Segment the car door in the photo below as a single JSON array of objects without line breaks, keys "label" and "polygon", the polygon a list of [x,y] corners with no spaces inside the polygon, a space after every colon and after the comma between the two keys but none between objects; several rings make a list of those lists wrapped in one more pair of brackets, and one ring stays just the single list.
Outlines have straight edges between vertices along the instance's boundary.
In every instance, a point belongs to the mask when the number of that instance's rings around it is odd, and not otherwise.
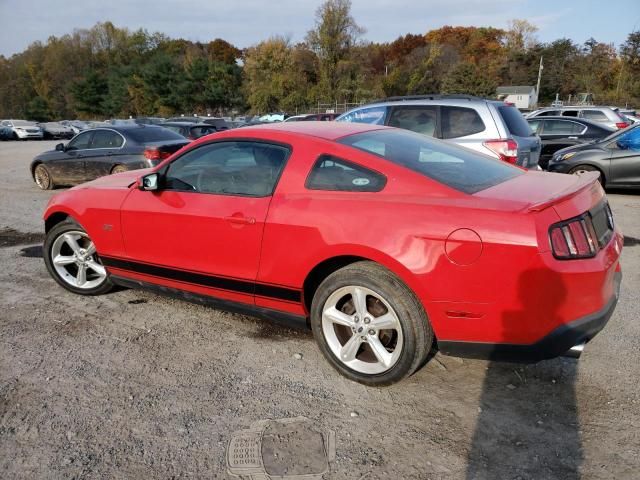
[{"label": "car door", "polygon": [[539,134],[542,140],[542,151],[541,156],[548,160],[557,151],[563,148],[581,143],[581,137],[588,128],[577,122],[571,120],[553,119],[544,119],[542,127]]},{"label": "car door", "polygon": [[258,270],[263,229],[273,191],[290,152],[288,147],[257,141],[239,141],[225,140],[202,145],[186,152],[167,166],[162,175],[161,187],[157,192],[133,190],[120,209],[124,243],[130,266],[135,272],[162,284],[230,300],[253,303],[254,286]]},{"label": "car door", "polygon": [[619,137],[609,145],[611,152],[608,185],[633,185],[640,186],[640,126],[630,130]]},{"label": "car door", "polygon": [[94,131],[87,131],[76,135],[65,147],[63,151],[57,151],[52,156],[47,165],[56,181],[61,184],[76,184],[85,181],[86,176],[85,169],[85,158],[89,151]]},{"label": "car door", "polygon": [[113,167],[119,163],[119,159],[122,155],[122,147],[125,142],[124,137],[116,131],[108,129],[96,129],[92,138],[90,149],[85,152],[85,180],[90,180],[110,174]]}]

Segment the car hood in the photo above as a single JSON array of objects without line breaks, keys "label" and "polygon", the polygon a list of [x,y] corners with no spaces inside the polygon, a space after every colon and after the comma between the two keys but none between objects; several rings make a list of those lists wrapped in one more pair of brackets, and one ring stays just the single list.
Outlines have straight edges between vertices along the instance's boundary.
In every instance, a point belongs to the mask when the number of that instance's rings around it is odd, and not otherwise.
[{"label": "car hood", "polygon": [[559,150],[553,155],[556,157],[569,152],[597,151],[605,151],[605,149],[600,142],[589,142],[572,146],[567,147]]},{"label": "car hood", "polygon": [[527,210],[539,210],[552,205],[561,199],[573,195],[597,182],[598,174],[592,173],[581,175],[570,175],[546,172],[530,171],[499,184],[476,193],[473,197],[489,203],[496,202],[511,206],[512,211]]},{"label": "car hood", "polygon": [[88,188],[97,189],[127,189],[141,177],[152,171],[151,167],[146,169],[141,169],[108,175],[101,177],[89,182],[84,183],[72,188],[72,189],[84,189]]}]

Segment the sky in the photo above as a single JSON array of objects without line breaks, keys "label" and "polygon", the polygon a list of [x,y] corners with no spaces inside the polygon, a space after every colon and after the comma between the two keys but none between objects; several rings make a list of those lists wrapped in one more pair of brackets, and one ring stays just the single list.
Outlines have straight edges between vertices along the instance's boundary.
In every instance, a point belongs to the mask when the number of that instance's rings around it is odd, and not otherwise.
[{"label": "sky", "polygon": [[[221,37],[242,49],[275,35],[288,36],[294,42],[303,40],[306,33],[314,25],[314,14],[322,0],[206,0],[199,2],[191,0],[0,0],[0,55],[10,56],[23,50],[34,41],[46,41],[50,35],[60,36],[79,28],[89,28],[98,22],[110,20],[117,26],[165,33],[171,37],[206,42]],[[390,41],[407,33],[423,33],[445,25],[506,27],[511,18],[525,19],[539,27],[538,40],[545,42],[566,36],[579,44],[592,37],[601,42],[621,44],[630,32],[640,28],[640,0],[616,0],[612,2],[588,0],[352,0],[352,13],[357,22],[366,29],[363,39],[378,42]]]}]

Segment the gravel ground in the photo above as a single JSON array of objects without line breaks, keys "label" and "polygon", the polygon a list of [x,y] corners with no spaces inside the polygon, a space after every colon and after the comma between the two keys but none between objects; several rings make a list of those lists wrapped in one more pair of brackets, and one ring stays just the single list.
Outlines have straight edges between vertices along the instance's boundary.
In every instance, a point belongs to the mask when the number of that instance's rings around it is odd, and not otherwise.
[{"label": "gravel ground", "polygon": [[616,218],[627,238],[623,256],[624,278],[620,303],[607,328],[587,347],[580,361],[562,358],[527,366],[436,356],[411,378],[387,389],[368,388],[341,378],[322,358],[309,333],[287,330],[261,321],[139,291],[122,290],[100,297],[80,297],[64,291],[48,276],[41,257],[41,213],[51,193],[37,190],[27,170],[32,156],[57,142],[0,142],[0,394],[0,478],[228,478],[224,453],[232,434],[260,420],[305,416],[320,428],[334,431],[336,456],[324,478],[341,479],[409,478],[422,479],[638,479],[640,468],[640,340],[640,195],[636,192],[610,192],[609,196]]}]

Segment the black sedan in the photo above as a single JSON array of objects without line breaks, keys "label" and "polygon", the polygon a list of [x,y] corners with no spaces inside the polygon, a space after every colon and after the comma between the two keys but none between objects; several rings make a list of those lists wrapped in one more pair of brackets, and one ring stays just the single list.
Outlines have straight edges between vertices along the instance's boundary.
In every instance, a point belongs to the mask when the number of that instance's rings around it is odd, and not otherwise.
[{"label": "black sedan", "polygon": [[548,170],[552,172],[579,174],[586,171],[596,171],[600,173],[600,179],[603,186],[611,187],[632,188],[640,188],[640,124],[636,124],[618,131],[599,141],[566,148],[555,153],[548,164]]},{"label": "black sedan", "polygon": [[194,140],[206,135],[218,132],[215,126],[209,124],[199,123],[177,122],[166,122],[159,125],[170,130],[190,140]]},{"label": "black sedan", "polygon": [[550,116],[546,117],[534,117],[527,120],[534,132],[541,137],[542,143],[542,148],[539,163],[541,168],[546,169],[549,162],[554,153],[561,149],[571,146],[578,145],[607,137],[617,130],[592,121],[580,118],[556,116]]},{"label": "black sedan", "polygon": [[84,131],[75,136],[68,144],[57,144],[55,150],[45,152],[35,157],[30,166],[32,176],[36,184],[42,189],[51,189],[56,186],[77,184],[113,173],[154,166],[189,142],[183,137],[160,126],[130,124],[119,126],[97,128]]}]

